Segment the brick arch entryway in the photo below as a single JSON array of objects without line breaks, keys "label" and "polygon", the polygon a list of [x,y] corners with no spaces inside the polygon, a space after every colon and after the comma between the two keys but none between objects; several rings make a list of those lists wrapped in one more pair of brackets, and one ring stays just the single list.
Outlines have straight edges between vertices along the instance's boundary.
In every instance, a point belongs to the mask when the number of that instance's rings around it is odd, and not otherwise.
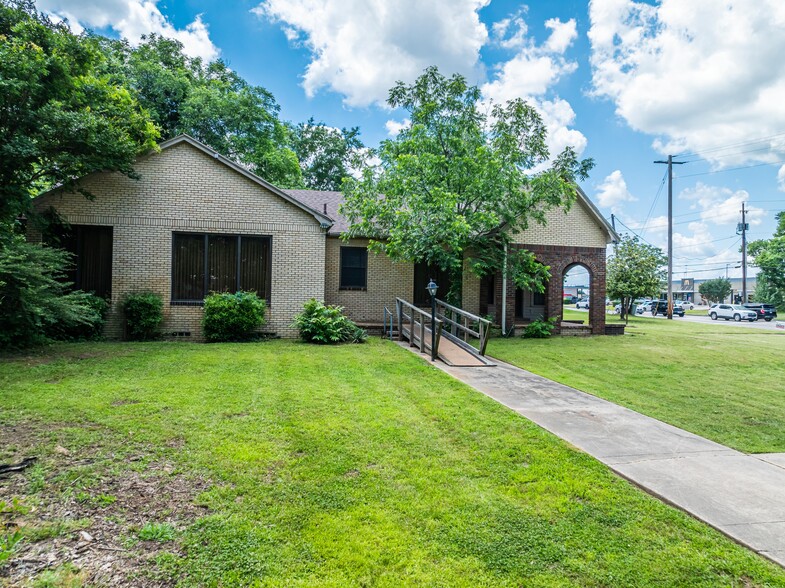
[{"label": "brick arch entryway", "polygon": [[[550,267],[551,278],[546,286],[543,317],[548,318],[556,317],[556,333],[560,333],[563,314],[563,281],[565,273],[573,266],[580,265],[588,270],[590,278],[590,298],[601,302],[590,306],[589,319],[592,334],[604,334],[605,330],[606,260],[606,248],[557,246],[517,245],[533,253],[540,262]],[[516,286],[509,279],[506,295],[506,325],[514,325],[515,317]],[[497,321],[501,322],[501,275],[497,275],[493,281],[497,296],[489,296],[489,302],[492,298],[495,303],[493,308]],[[484,293],[481,287],[479,296],[483,297]]]},{"label": "brick arch entryway", "polygon": [[[588,314],[588,323],[591,327],[592,334],[604,334],[605,326],[605,251],[602,250],[601,258],[596,251],[586,252],[575,252],[562,258],[551,265],[551,278],[550,283],[559,288],[554,287],[553,298],[549,300],[551,308],[558,306],[559,323],[563,314],[563,286],[566,275],[574,268],[579,267],[584,269],[588,272],[589,280],[589,297],[591,302]],[[558,289],[558,303],[555,299],[557,293]],[[556,316],[555,312],[552,316]]]}]

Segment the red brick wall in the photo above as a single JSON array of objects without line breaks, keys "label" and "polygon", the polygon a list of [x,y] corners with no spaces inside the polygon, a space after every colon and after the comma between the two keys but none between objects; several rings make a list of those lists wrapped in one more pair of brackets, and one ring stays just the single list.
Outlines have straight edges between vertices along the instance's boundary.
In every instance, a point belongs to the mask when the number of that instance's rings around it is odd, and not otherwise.
[{"label": "red brick wall", "polygon": [[[604,334],[605,324],[606,268],[606,248],[547,245],[512,245],[532,252],[540,262],[550,266],[551,278],[545,289],[545,318],[557,317],[556,334],[560,332],[559,325],[562,317],[563,277],[567,270],[578,263],[587,268],[590,278],[590,300],[600,302],[591,304],[588,318],[592,328],[592,334]],[[516,286],[512,280],[508,280],[506,296],[506,325],[511,326],[514,320]],[[501,323],[502,280],[500,273],[495,279],[496,321]]]}]

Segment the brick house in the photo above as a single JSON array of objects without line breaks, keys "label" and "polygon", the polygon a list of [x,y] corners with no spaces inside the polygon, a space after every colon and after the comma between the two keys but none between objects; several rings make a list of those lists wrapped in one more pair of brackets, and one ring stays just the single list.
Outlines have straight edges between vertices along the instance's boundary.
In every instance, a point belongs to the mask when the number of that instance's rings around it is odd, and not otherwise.
[{"label": "brick house", "polygon": [[[269,302],[267,329],[283,336],[295,336],[290,322],[306,300],[316,298],[344,306],[351,317],[360,322],[380,322],[383,306],[393,307],[396,296],[417,301],[423,295],[429,269],[409,263],[395,263],[382,255],[368,254],[365,239],[340,240],[347,223],[338,212],[341,193],[279,189],[188,136],[179,136],[161,144],[160,152],[140,157],[135,166],[140,179],[130,179],[118,173],[97,173],[83,179],[83,185],[96,199],[55,189],[36,198],[33,205],[40,212],[53,208],[72,228],[63,244],[76,254],[77,265],[71,277],[77,287],[106,297],[111,303],[104,334],[110,338],[122,338],[124,329],[120,306],[125,294],[152,290],[164,300],[164,334],[200,340],[201,301],[209,291],[255,290]],[[605,246],[616,235],[583,194],[569,212],[553,211],[547,227],[533,227],[514,239],[552,267],[553,279],[544,297],[520,292],[509,283],[503,304],[501,275],[481,281],[467,274],[464,280],[464,306],[468,311],[494,315],[500,320],[503,305],[510,320],[561,315],[561,276],[576,262],[588,267],[591,277],[591,296],[597,301],[605,296]],[[604,326],[604,309],[591,309],[592,332],[601,333]]]}]

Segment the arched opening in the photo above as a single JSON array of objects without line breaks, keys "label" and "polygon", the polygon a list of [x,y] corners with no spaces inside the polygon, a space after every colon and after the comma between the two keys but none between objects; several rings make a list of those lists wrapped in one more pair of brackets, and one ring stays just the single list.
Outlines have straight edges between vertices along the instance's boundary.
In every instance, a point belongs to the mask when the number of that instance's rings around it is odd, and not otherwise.
[{"label": "arched opening", "polygon": [[582,321],[586,326],[591,324],[591,314],[590,309],[593,304],[600,304],[604,310],[604,300],[593,300],[591,296],[592,288],[592,278],[590,269],[582,263],[573,263],[566,267],[563,274],[563,307],[578,311],[579,315],[570,313],[562,318],[565,323],[571,324],[575,321]]}]

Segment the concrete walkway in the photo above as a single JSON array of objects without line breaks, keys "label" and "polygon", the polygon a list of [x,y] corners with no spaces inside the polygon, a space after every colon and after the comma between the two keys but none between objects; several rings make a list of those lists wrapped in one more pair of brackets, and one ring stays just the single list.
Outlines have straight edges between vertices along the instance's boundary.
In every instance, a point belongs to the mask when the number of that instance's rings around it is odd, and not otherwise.
[{"label": "concrete walkway", "polygon": [[515,411],[606,464],[620,475],[665,501],[682,509],[771,560],[785,567],[785,454],[747,455],[662,422],[499,361],[497,366],[480,369],[455,367],[436,362],[437,367]]}]

